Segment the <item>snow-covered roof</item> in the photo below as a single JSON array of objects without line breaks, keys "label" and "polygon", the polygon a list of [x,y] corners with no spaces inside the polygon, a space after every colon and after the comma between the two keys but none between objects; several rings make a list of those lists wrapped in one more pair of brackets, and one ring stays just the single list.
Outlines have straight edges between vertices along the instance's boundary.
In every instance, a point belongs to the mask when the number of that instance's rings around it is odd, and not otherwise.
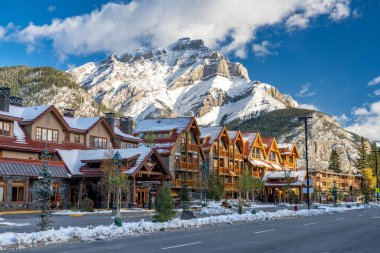
[{"label": "snow-covered roof", "polygon": [[287,149],[291,150],[293,146],[293,144],[287,143],[279,143],[278,146],[279,149]]},{"label": "snow-covered roof", "polygon": [[265,167],[267,168],[272,169],[272,166],[265,162],[257,160],[250,158],[249,161],[253,166],[261,167]]},{"label": "snow-covered roof", "polygon": [[143,132],[164,131],[170,131],[176,128],[178,132],[179,132],[183,131],[188,128],[189,125],[192,120],[192,117],[180,117],[176,118],[172,118],[152,119],[146,119],[139,122],[134,130],[135,133]]},{"label": "snow-covered roof", "polygon": [[25,139],[26,137],[24,132],[19,125],[18,122],[14,122],[14,126],[13,129],[14,135],[16,139],[17,144],[18,143],[22,143],[24,144],[26,143]]},{"label": "snow-covered roof", "polygon": [[[265,173],[263,179],[262,179],[266,187],[267,186],[285,186],[285,182],[284,181],[286,177],[285,176],[285,171],[271,171]],[[289,176],[292,181],[291,186],[302,186],[306,178],[306,171],[291,171]],[[275,180],[280,180],[278,181]]]},{"label": "snow-covered roof", "polygon": [[24,121],[32,121],[47,110],[50,106],[48,105],[37,106],[29,107],[22,107],[10,105],[9,108],[9,112],[0,111],[0,115],[9,116],[13,117],[20,118]]},{"label": "snow-covered roof", "polygon": [[[81,150],[75,149],[77,150],[57,150],[62,160],[73,175],[81,175],[80,168],[86,164],[82,161],[98,161],[104,159],[106,154],[109,150],[105,149],[91,150]],[[152,148],[144,147],[138,147],[140,148],[122,149],[114,149],[114,154],[118,151],[122,159],[128,159],[135,156],[138,156],[137,160],[134,166],[127,171],[127,174],[133,174],[138,167],[141,163],[152,150]]]},{"label": "snow-covered roof", "polygon": [[210,137],[211,140],[214,140],[218,138],[220,134],[223,129],[223,127],[219,127],[221,126],[217,127],[200,127],[201,134],[200,138],[202,139],[208,137]]},{"label": "snow-covered roof", "polygon": [[123,132],[116,126],[114,128],[114,132],[115,134],[125,138],[127,138],[131,140],[136,140],[134,141],[142,142],[142,139],[139,138],[132,135],[127,134]]},{"label": "snow-covered roof", "polygon": [[278,170],[282,170],[283,169],[280,165],[273,163],[269,163],[274,169]]},{"label": "snow-covered roof", "polygon": [[100,118],[101,117],[94,117],[78,118],[64,117],[64,119],[70,127],[71,128],[82,130],[87,130],[93,126]]},{"label": "snow-covered roof", "polygon": [[256,138],[257,137],[257,133],[242,133],[243,139],[244,141],[248,141],[250,145],[251,144],[252,144]]}]

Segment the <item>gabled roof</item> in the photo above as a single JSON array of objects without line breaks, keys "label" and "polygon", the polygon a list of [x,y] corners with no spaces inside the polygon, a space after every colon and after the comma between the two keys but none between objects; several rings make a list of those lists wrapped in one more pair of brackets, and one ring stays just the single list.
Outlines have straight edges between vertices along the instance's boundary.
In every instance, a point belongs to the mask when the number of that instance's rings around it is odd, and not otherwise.
[{"label": "gabled roof", "polygon": [[[134,134],[139,137],[143,138],[143,135],[147,133],[166,132],[171,132],[169,137],[156,138],[153,147],[156,148],[158,153],[167,155],[172,154],[175,148],[180,142],[182,133],[189,130],[193,128],[199,135],[199,128],[195,119],[195,117],[180,117],[178,118],[149,119],[147,119],[139,122],[134,130]],[[205,156],[201,148],[200,151],[202,157],[206,157]]]},{"label": "gabled roof", "polygon": [[64,119],[70,127],[70,128],[75,129],[87,131],[101,119],[100,117],[93,117],[79,118],[63,117]]},{"label": "gabled roof", "polygon": [[114,128],[114,132],[116,135],[124,140],[135,142],[143,142],[143,140],[139,138],[132,135],[127,134],[123,132],[116,126]]},{"label": "gabled roof", "polygon": [[216,127],[202,127],[200,128],[201,134],[200,138],[202,141],[202,148],[205,150],[209,150],[215,141],[222,140],[223,138],[228,148],[230,140],[228,132],[226,128],[224,127],[218,126]]},{"label": "gabled roof", "polygon": [[[251,155],[253,147],[254,147],[256,142],[260,141],[262,142],[261,136],[260,136],[259,132],[255,133],[242,133],[242,135],[244,142],[244,154],[247,158],[248,157]],[[266,157],[266,154],[264,149],[263,155]]]},{"label": "gabled roof", "polygon": [[296,155],[296,158],[300,158],[301,157],[299,152],[298,149],[295,144],[283,143],[279,144],[278,143],[278,147],[281,155],[288,155],[292,154],[292,153]]},{"label": "gabled roof", "polygon": [[[62,160],[73,175],[80,175],[85,176],[86,172],[81,171],[81,168],[85,167],[87,163],[101,163],[104,159],[108,159],[104,155],[110,150],[99,149],[97,150],[59,150],[58,153]],[[164,169],[168,177],[171,178],[171,175],[167,166],[162,160],[154,148],[140,147],[139,148],[121,149],[117,149],[113,150],[114,153],[119,152],[121,159],[128,162],[128,166],[125,173],[131,176],[135,176],[139,171],[146,161],[154,154],[160,162],[160,164]]]}]

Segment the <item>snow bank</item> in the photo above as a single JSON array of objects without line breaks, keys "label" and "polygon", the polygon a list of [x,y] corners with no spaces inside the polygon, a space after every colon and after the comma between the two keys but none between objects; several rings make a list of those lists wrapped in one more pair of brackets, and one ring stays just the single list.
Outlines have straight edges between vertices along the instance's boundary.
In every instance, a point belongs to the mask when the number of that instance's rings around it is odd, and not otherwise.
[{"label": "snow bank", "polygon": [[113,225],[106,226],[72,227],[62,228],[55,230],[44,231],[28,233],[4,233],[0,234],[0,249],[5,250],[10,248],[27,247],[50,244],[62,243],[74,240],[86,241],[97,240],[101,240],[126,236],[134,236],[140,234],[146,234],[171,229],[185,229],[198,228],[204,226],[209,226],[226,223],[231,224],[239,222],[249,222],[269,220],[274,220],[287,217],[300,217],[313,216],[334,213],[339,213],[347,210],[368,208],[363,206],[349,208],[345,207],[330,207],[324,206],[319,209],[301,210],[297,212],[285,209],[274,212],[266,212],[260,211],[255,214],[247,213],[240,215],[235,213],[226,215],[214,216],[189,220],[174,219],[168,222],[161,223],[147,222],[142,219],[140,222],[123,223],[121,228]]}]

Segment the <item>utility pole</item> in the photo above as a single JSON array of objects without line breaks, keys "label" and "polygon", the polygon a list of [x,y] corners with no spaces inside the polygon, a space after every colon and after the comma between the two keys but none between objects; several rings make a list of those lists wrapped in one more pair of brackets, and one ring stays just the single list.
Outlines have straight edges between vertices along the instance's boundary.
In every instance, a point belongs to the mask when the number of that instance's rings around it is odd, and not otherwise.
[{"label": "utility pole", "polygon": [[305,144],[306,162],[306,171],[307,189],[307,201],[308,209],[310,209],[310,191],[309,176],[308,159],[308,138],[307,123],[308,119],[314,118],[310,116],[306,116],[304,117],[300,117],[297,119],[304,122],[305,136]]}]

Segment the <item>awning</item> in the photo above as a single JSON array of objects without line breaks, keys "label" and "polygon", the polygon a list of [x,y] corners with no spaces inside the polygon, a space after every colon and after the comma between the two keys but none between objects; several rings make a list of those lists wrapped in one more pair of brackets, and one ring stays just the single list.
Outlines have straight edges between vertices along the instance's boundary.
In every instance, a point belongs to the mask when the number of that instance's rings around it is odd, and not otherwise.
[{"label": "awning", "polygon": [[[40,164],[34,164],[11,162],[1,162],[0,165],[0,175],[5,176],[18,176],[37,177],[42,170],[44,165]],[[67,171],[64,165],[60,166],[58,165],[47,165],[52,177],[61,178],[70,178],[71,176]]]}]

